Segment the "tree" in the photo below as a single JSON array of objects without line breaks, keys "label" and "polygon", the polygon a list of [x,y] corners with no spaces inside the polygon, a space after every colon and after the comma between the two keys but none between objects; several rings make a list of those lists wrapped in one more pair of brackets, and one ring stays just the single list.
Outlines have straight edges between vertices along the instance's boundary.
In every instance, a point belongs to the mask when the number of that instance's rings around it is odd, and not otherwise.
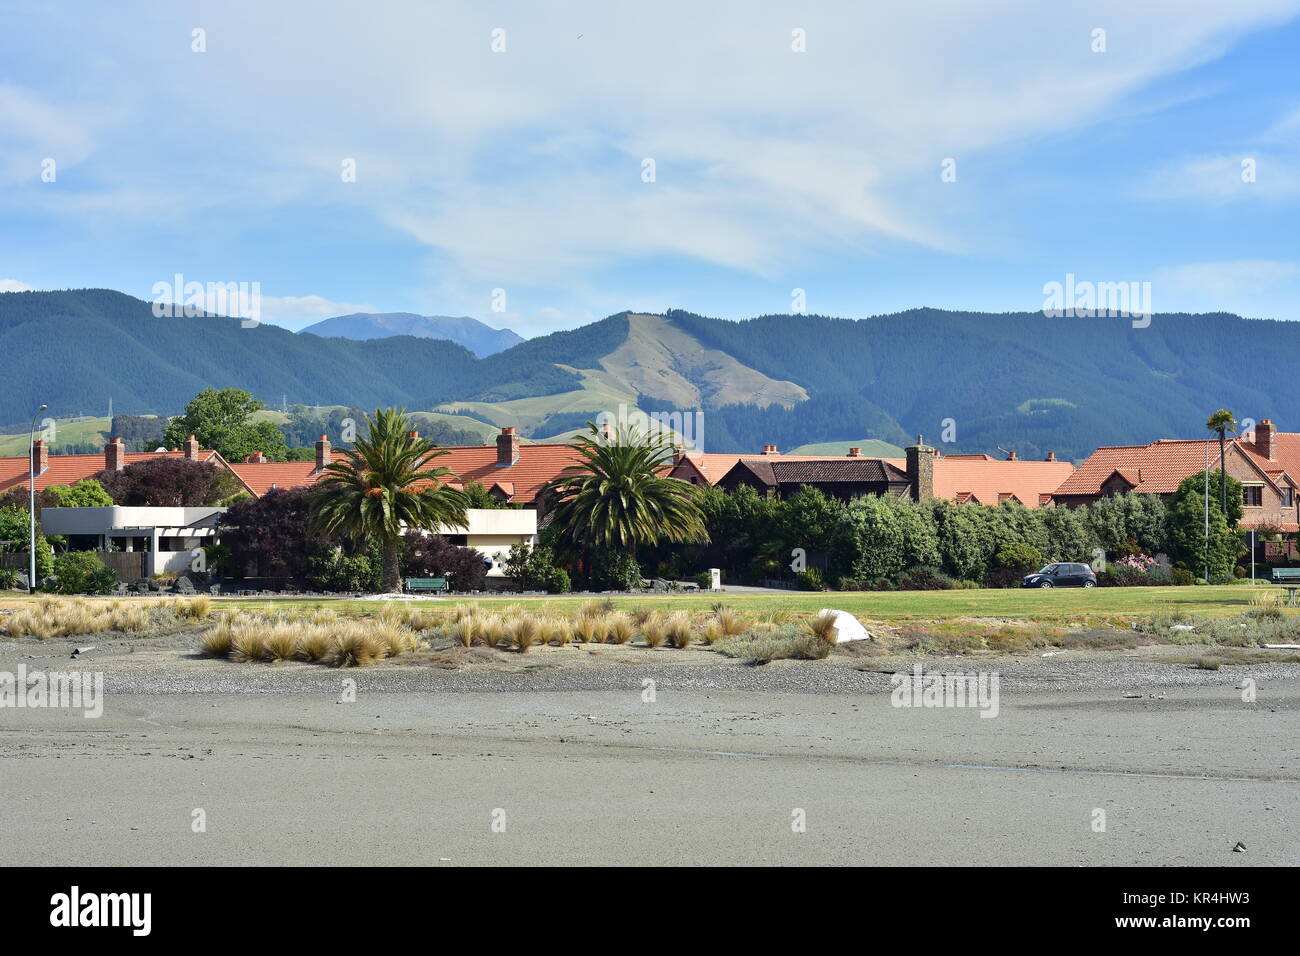
[{"label": "tree", "polygon": [[487,559],[477,549],[454,545],[441,535],[418,532],[411,532],[404,535],[402,565],[404,574],[421,577],[442,577],[447,579],[449,590],[457,592],[482,591],[488,566]]},{"label": "tree", "polygon": [[310,527],[309,488],[272,489],[259,498],[250,498],[232,504],[219,520],[220,536],[223,544],[230,547],[238,567],[242,569],[256,561],[256,576],[273,577],[287,577],[298,583],[306,579],[312,554],[326,544],[313,536]]},{"label": "tree", "polygon": [[623,551],[635,558],[638,548],[655,545],[662,541],[706,543],[709,539],[693,485],[667,476],[674,452],[666,437],[641,433],[625,426],[606,436],[593,424],[589,424],[589,434],[579,434],[570,446],[581,460],[572,470],[549,481],[543,490],[555,503],[551,523],[559,543],[572,554],[581,554],[588,559],[594,550]]},{"label": "tree", "polygon": [[191,433],[203,447],[215,449],[228,461],[237,462],[256,452],[262,452],[270,461],[283,461],[287,452],[283,432],[271,421],[252,421],[251,416],[264,407],[262,402],[243,389],[206,389],[189,402],[184,414],[171,420],[164,431],[163,442],[167,447],[179,448]]},{"label": "tree", "polygon": [[[1171,556],[1189,570],[1198,575],[1208,568],[1210,581],[1230,581],[1239,549],[1238,537],[1222,511],[1212,508],[1208,510],[1209,532],[1207,536],[1205,502],[1206,486],[1204,473],[1198,473],[1183,480],[1167,510],[1168,537]],[[1240,483],[1228,477],[1226,485],[1240,502]],[[1226,484],[1221,477],[1220,488]]]},{"label": "tree", "polygon": [[92,478],[80,480],[74,485],[51,485],[45,491],[54,504],[46,505],[52,507],[99,507],[112,506],[115,502],[99,481]]},{"label": "tree", "polygon": [[434,530],[440,526],[463,527],[467,520],[464,494],[442,483],[451,472],[445,467],[430,467],[430,463],[447,452],[417,435],[403,409],[377,409],[373,418],[366,416],[367,436],[356,440],[353,450],[344,450],[325,470],[325,476],[313,490],[310,503],[313,527],[328,534],[342,534],[355,541],[376,540],[382,555],[384,590],[391,592],[400,591],[401,536],[405,530]]},{"label": "tree", "polygon": [[1237,426],[1237,422],[1231,412],[1225,409],[1219,409],[1206,420],[1206,428],[1213,433],[1217,434],[1220,447],[1220,499],[1221,509],[1226,519],[1228,515],[1226,459],[1226,438],[1228,433],[1235,433]]},{"label": "tree", "polygon": [[178,457],[159,457],[136,462],[119,471],[103,470],[93,477],[115,504],[130,506],[168,506],[194,507],[214,504],[228,488],[229,473],[208,462],[198,462]]}]

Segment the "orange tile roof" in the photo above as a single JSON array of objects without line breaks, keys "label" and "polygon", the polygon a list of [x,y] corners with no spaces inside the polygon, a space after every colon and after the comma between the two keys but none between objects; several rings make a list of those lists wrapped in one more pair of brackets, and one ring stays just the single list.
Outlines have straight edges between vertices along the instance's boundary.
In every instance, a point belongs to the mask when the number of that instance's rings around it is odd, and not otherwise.
[{"label": "orange tile roof", "polygon": [[276,462],[236,462],[229,465],[230,469],[256,497],[260,497],[273,489],[288,489],[313,484],[325,473],[316,471],[316,465],[314,461]]},{"label": "orange tile roof", "polygon": [[[984,504],[993,504],[1013,497],[1028,508],[1035,508],[1044,503],[1043,496],[1051,494],[1074,473],[1074,465],[1068,461],[1006,460],[989,456],[945,455],[934,458],[933,487],[935,497],[962,503],[968,501]],[[906,470],[906,459],[885,459],[898,468]]]},{"label": "orange tile roof", "polygon": [[[1056,497],[1098,495],[1107,480],[1117,473],[1138,493],[1173,494],[1184,479],[1205,469],[1207,450],[1210,469],[1219,468],[1219,450],[1217,438],[1187,440],[1161,439],[1146,445],[1104,446],[1094,451],[1056,491]],[[1283,472],[1300,475],[1300,434],[1274,434],[1277,461],[1266,460],[1243,438],[1228,441],[1229,453],[1240,452],[1249,462],[1276,482]]]},{"label": "orange tile roof", "polygon": [[[490,491],[496,485],[511,502],[532,503],[544,484],[578,462],[578,455],[568,445],[548,444],[521,444],[517,461],[510,465],[498,468],[496,446],[454,446],[441,449],[448,453],[431,460],[430,467],[446,467],[453,473],[446,481],[451,487],[462,488],[471,481],[477,481]],[[316,484],[326,473],[316,471],[315,461],[274,463],[240,462],[231,464],[230,468],[255,495],[261,496],[273,487],[282,489]]]},{"label": "orange tile roof", "polygon": [[[47,469],[36,478],[36,489],[42,490],[53,485],[70,485],[93,476],[106,468],[107,462],[104,453],[97,454],[49,455]],[[0,458],[0,494],[14,488],[27,486],[30,468],[28,456]],[[125,453],[124,464],[129,465],[158,458],[184,458],[184,452],[178,450],[162,452]],[[215,459],[214,464],[224,464],[224,460],[213,450],[200,450],[199,461],[209,461]]]}]

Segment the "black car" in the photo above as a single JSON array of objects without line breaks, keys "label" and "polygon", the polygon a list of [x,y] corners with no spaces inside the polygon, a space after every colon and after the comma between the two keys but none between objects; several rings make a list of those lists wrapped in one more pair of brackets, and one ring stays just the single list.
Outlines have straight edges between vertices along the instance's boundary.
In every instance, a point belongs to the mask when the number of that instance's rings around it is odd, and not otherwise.
[{"label": "black car", "polygon": [[1061,587],[1080,587],[1091,588],[1097,586],[1097,576],[1089,565],[1084,563],[1073,563],[1059,562],[1047,565],[1039,571],[1025,576],[1022,581],[1022,587],[1046,588]]}]

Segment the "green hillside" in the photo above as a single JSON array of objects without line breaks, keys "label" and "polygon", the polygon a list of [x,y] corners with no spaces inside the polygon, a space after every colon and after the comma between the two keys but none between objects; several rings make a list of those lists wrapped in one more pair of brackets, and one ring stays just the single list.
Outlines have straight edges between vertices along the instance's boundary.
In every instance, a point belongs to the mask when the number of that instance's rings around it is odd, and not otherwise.
[{"label": "green hillside", "polygon": [[[1122,319],[1048,319],[1037,313],[989,314],[919,309],[861,320],[782,314],[732,322],[675,310],[663,316],[621,313],[584,327],[535,338],[481,360],[452,342],[402,336],[364,341],[297,335],[269,325],[248,329],[228,318],[155,318],[148,303],[108,290],[0,294],[0,347],[10,356],[41,356],[41,362],[13,361],[0,396],[0,421],[25,422],[40,402],[61,419],[108,404],[126,414],[176,414],[205,387],[242,387],[271,405],[368,409],[391,404],[423,412],[430,429],[450,441],[491,441],[501,425],[512,425],[531,441],[568,435],[601,412],[617,415],[620,406],[649,412],[704,413],[704,448],[709,451],[754,451],[771,442],[782,448],[876,446],[852,437],[867,434],[897,450],[921,433],[947,451],[992,452],[1000,446],[1034,459],[1051,452],[1078,459],[1099,445],[1203,434],[1206,415],[1224,406],[1243,418],[1274,418],[1284,430],[1300,430],[1300,400],[1281,372],[1300,361],[1300,323],[1248,320],[1228,314],[1157,315],[1141,330]],[[284,423],[301,442],[315,418]]]},{"label": "green hillside", "polygon": [[802,445],[784,452],[793,455],[845,455],[850,447],[859,447],[863,457],[893,458],[903,458],[905,454],[904,448],[876,439],[859,439],[855,440],[821,442]]}]

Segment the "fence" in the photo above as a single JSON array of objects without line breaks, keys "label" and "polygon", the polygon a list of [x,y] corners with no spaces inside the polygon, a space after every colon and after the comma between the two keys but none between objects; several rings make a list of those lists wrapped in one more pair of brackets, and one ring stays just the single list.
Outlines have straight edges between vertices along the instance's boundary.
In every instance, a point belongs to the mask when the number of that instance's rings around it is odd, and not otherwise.
[{"label": "fence", "polygon": [[[117,573],[118,580],[125,583],[131,583],[145,576],[145,560],[147,552],[95,552],[102,562]],[[0,553],[0,568],[22,572],[26,572],[29,567],[29,557],[27,552]]]}]

